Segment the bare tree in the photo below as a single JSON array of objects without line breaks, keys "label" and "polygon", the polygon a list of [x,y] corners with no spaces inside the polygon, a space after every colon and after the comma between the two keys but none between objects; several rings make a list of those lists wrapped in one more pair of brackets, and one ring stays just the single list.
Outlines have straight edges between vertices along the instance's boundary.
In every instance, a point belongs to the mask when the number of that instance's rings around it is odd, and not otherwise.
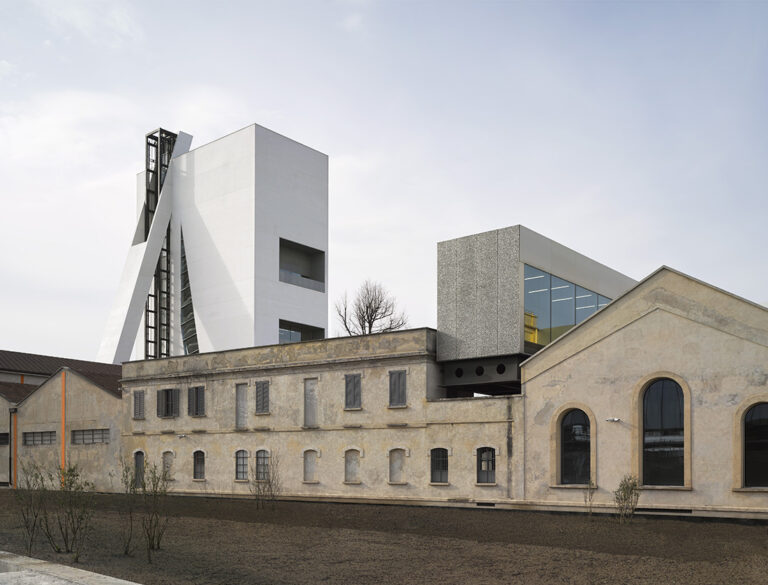
[{"label": "bare tree", "polygon": [[340,322],[348,335],[361,335],[399,330],[407,326],[407,318],[403,312],[398,310],[396,300],[380,283],[366,280],[359,288],[354,299],[350,305],[346,294],[336,302],[335,309]]},{"label": "bare tree", "polygon": [[268,502],[274,509],[278,498],[282,492],[282,481],[280,471],[280,459],[278,451],[275,451],[267,455],[265,459],[260,460],[256,457],[250,467],[249,474],[249,489],[255,501],[258,508],[265,508]]}]

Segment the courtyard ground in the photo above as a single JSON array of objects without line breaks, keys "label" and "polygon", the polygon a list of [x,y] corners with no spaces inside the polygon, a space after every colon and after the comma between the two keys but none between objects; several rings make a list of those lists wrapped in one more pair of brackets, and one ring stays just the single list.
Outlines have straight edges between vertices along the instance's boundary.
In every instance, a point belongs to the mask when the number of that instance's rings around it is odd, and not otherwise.
[{"label": "courtyard ground", "polygon": [[[768,529],[765,524],[639,517],[625,526],[609,517],[494,510],[281,502],[275,509],[258,510],[252,501],[189,497],[170,497],[172,519],[162,546],[150,566],[140,549],[131,558],[120,554],[119,520],[114,496],[99,496],[93,534],[79,567],[148,585],[300,584],[331,583],[361,585],[379,583],[502,584],[596,584],[600,583],[673,584],[768,583]],[[22,534],[12,492],[3,489],[0,493],[0,550],[24,554]],[[53,553],[40,538],[32,556],[69,564],[68,556]]]}]

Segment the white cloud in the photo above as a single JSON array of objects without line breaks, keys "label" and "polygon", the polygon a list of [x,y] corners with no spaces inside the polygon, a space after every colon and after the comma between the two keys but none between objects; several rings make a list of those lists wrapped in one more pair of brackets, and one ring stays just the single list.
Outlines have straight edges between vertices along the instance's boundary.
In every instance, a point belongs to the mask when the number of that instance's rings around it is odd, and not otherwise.
[{"label": "white cloud", "polygon": [[112,46],[118,46],[125,42],[142,41],[143,33],[136,19],[131,4],[120,0],[68,0],[64,2],[57,0],[32,0],[32,3],[55,30],[65,38],[72,32],[76,33],[94,43]]}]

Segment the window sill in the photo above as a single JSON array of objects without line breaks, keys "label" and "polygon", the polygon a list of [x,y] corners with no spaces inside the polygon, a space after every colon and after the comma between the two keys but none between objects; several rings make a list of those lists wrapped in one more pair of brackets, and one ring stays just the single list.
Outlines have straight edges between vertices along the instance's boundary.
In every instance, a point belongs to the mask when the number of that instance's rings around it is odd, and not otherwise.
[{"label": "window sill", "polygon": [[361,411],[363,410],[362,407],[346,407],[342,410],[347,411]]},{"label": "window sill", "polygon": [[650,485],[646,486],[641,484],[639,487],[640,490],[657,491],[692,491],[692,487],[688,486],[660,486]]},{"label": "window sill", "polygon": [[132,435],[144,435],[146,434],[145,431],[133,431]]},{"label": "window sill", "polygon": [[494,482],[492,483],[475,483],[475,486],[478,487],[496,487],[498,483]]},{"label": "window sill", "polygon": [[320,428],[319,425],[314,425],[312,426],[302,426],[301,428],[304,430],[316,430]]},{"label": "window sill", "polygon": [[133,417],[132,420],[135,421],[142,421],[146,420],[145,417],[137,418],[138,417]]},{"label": "window sill", "polygon": [[192,418],[204,418],[208,415],[204,414],[191,414],[193,415],[188,415]]},{"label": "window sill", "polygon": [[388,405],[388,409],[404,409],[408,408],[408,405],[406,404],[402,405]]},{"label": "window sill", "polygon": [[172,415],[166,415],[164,416],[159,416],[156,418],[163,419],[173,419],[178,418]]},{"label": "window sill", "polygon": [[408,484],[408,482],[396,482],[388,481],[388,485],[399,486],[409,485]]},{"label": "window sill", "polygon": [[303,480],[302,483],[312,485],[321,483],[318,481],[320,480]]},{"label": "window sill", "polygon": [[236,427],[234,430],[234,432],[248,432],[249,429],[246,427]]},{"label": "window sill", "polygon": [[235,479],[234,482],[237,483],[247,483],[250,481],[246,479]]},{"label": "window sill", "polygon": [[205,478],[199,479],[195,479],[193,478],[192,482],[206,482],[206,480]]},{"label": "window sill", "polygon": [[166,435],[171,434],[175,434],[175,431],[172,429],[165,429],[160,431],[160,434],[164,434]]},{"label": "window sill", "polygon": [[[590,488],[590,484],[556,484],[547,486],[551,489],[572,489],[585,490]],[[597,490],[597,485],[592,484],[592,489]]]},{"label": "window sill", "polygon": [[343,481],[344,485],[360,485],[363,483],[360,481]]},{"label": "window sill", "polygon": [[429,484],[430,486],[434,486],[441,487],[448,486],[451,484],[448,482],[430,482]]},{"label": "window sill", "polygon": [[732,488],[732,492],[747,493],[768,493],[768,486],[763,487],[748,487]]},{"label": "window sill", "polygon": [[254,412],[254,415],[257,416],[267,416],[271,415],[271,412]]}]

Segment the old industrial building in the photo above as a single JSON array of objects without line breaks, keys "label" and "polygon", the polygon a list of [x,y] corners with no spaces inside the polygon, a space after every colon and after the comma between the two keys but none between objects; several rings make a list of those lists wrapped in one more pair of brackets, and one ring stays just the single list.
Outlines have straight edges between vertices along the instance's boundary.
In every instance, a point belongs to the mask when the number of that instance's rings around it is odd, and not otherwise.
[{"label": "old industrial building", "polygon": [[[624,474],[634,474],[641,482],[640,508],[658,513],[768,518],[768,309],[663,266],[640,283],[520,225],[438,243],[437,327],[326,340],[327,160],[317,153],[254,125],[185,155],[189,139],[152,132],[147,142],[170,140],[166,182],[147,179],[159,166],[140,177],[141,215],[112,325],[104,361],[124,361],[118,376],[99,380],[71,364],[42,374],[34,391],[19,389],[22,379],[0,381],[0,392],[31,439],[11,457],[11,477],[25,459],[60,462],[77,455],[99,490],[115,490],[120,458],[141,468],[153,463],[167,471],[174,494],[246,496],[253,484],[279,472],[282,497],[310,499],[584,511],[586,494],[593,489],[592,508],[610,510],[613,491]],[[168,286],[168,307],[168,352],[158,350],[146,320],[154,308],[152,293]],[[277,205],[270,229],[259,223],[260,196],[280,198],[281,189],[288,189],[285,202],[304,197],[306,215],[294,220]],[[238,191],[245,210],[239,229],[230,229],[214,198]],[[248,167],[241,190],[231,184],[240,176],[235,158]],[[170,254],[169,277],[157,265],[163,253]],[[88,447],[79,445],[81,431],[90,431]],[[229,240],[229,233],[244,235],[244,241]],[[232,279],[223,267],[240,269]]]}]

